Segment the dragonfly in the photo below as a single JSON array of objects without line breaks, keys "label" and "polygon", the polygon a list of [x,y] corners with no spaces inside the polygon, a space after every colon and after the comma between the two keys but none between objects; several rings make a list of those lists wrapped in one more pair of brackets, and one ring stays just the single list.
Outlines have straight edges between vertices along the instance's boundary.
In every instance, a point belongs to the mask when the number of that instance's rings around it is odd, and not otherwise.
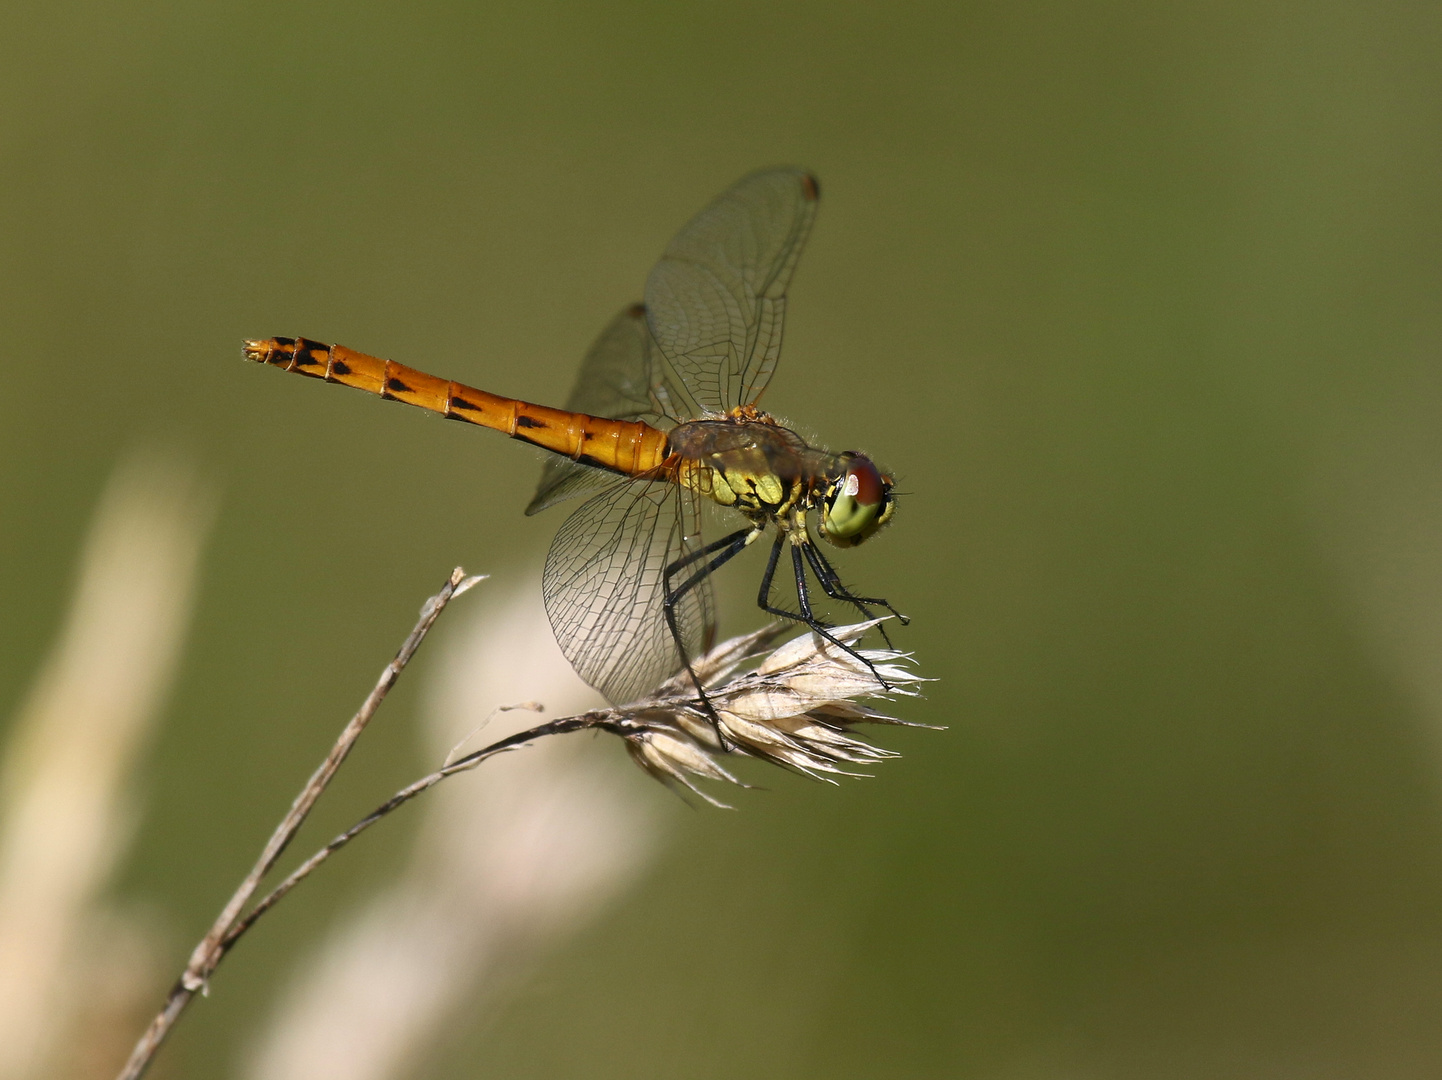
[{"label": "dragonfly", "polygon": [[[756,601],[768,615],[800,622],[877,673],[867,660],[833,635],[814,609],[808,572],[826,596],[859,609],[868,620],[878,608],[906,621],[885,599],[857,595],[845,585],[811,532],[838,548],[855,547],[889,524],[894,514],[893,478],[858,450],[836,453],[814,446],[757,406],[780,357],[788,286],[816,214],[820,188],[812,173],[790,168],[754,172],[727,189],[679,231],[647,278],[643,303],[630,305],[611,321],[589,350],[565,407],[558,409],[493,394],[337,345],[286,336],[244,342],[245,358],[422,408],[450,419],[487,427],[551,452],[527,516],[581,495],[588,497],[561,525],[550,547],[542,576],[545,606],[559,646],[582,678],[616,704],[629,703],[685,668],[712,722],[717,719],[692,664],[715,639],[716,611],[711,575],[771,530],[775,533]],[[772,603],[774,580],[788,548],[798,610]],[[703,536],[702,507],[709,503],[732,515],[734,530],[708,543]]]}]

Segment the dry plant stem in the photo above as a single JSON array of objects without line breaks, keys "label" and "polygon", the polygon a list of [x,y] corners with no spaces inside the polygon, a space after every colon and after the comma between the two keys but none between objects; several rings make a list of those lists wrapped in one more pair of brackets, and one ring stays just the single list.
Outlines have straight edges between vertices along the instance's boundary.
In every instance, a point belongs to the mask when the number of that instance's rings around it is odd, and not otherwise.
[{"label": "dry plant stem", "polygon": [[328,755],[307,782],[268,841],[256,863],[192,953],[187,966],[169,994],[165,1004],[136,1045],[117,1080],[139,1080],[180,1015],[197,992],[203,992],[210,976],[228,949],[226,941],[260,882],[279,858],[424,639],[429,630],[451,599],[463,592],[481,578],[468,578],[461,568],[455,568],[444,587],[422,607],[421,616],[393,660],[387,666],[370,694],[339,736]]},{"label": "dry plant stem", "polygon": [[224,937],[221,944],[222,955],[230,950],[261,916],[333,854],[362,832],[410,800],[449,777],[474,768],[489,758],[529,743],[544,736],[567,733],[597,726],[600,719],[599,714],[587,713],[548,722],[515,734],[467,755],[403,788],[356,824],[337,836],[303,863],[250,910]]}]

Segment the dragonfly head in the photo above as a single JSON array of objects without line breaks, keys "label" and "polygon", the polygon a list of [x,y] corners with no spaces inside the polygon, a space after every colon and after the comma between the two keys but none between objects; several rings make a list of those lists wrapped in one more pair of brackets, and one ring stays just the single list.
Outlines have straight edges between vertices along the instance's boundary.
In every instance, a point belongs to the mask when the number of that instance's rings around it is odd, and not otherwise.
[{"label": "dragonfly head", "polygon": [[826,540],[839,547],[850,547],[861,543],[887,524],[894,512],[895,505],[891,496],[892,480],[883,474],[869,458],[855,451],[841,455],[839,471],[829,480],[825,493],[821,519],[821,533]]}]

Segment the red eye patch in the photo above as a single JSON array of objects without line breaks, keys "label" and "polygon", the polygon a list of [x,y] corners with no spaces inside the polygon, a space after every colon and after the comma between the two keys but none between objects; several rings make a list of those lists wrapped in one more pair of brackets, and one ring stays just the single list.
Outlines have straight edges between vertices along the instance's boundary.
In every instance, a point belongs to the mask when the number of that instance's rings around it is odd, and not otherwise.
[{"label": "red eye patch", "polygon": [[869,459],[858,455],[849,466],[844,490],[846,494],[855,498],[858,503],[864,506],[872,506],[880,502],[884,495],[885,488],[879,471]]}]

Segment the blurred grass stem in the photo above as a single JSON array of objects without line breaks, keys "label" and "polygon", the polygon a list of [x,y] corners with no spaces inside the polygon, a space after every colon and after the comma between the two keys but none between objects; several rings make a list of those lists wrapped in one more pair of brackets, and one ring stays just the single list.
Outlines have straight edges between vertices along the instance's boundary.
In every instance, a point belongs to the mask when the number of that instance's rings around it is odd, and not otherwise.
[{"label": "blurred grass stem", "polygon": [[324,761],[313,773],[270,838],[257,861],[192,953],[188,964],[118,1076],[119,1080],[136,1080],[143,1075],[174,1024],[196,993],[205,991],[210,976],[235,940],[232,934],[248,902],[300,828],[306,817],[449,602],[484,578],[467,576],[459,566],[453,571],[444,587],[423,605],[419,619],[393,660],[386,666],[373,690],[340,734]]},{"label": "blurred grass stem", "polygon": [[106,1041],[130,1003],[152,994],[149,935],[135,917],[105,894],[113,871],[126,848],[137,816],[132,775],[159,718],[185,641],[202,547],[215,506],[207,487],[186,466],[162,452],[134,452],[117,466],[93,515],[61,631],[0,748],[0,1079],[40,1080],[76,1072],[81,1057],[111,1058],[120,1048]]}]

